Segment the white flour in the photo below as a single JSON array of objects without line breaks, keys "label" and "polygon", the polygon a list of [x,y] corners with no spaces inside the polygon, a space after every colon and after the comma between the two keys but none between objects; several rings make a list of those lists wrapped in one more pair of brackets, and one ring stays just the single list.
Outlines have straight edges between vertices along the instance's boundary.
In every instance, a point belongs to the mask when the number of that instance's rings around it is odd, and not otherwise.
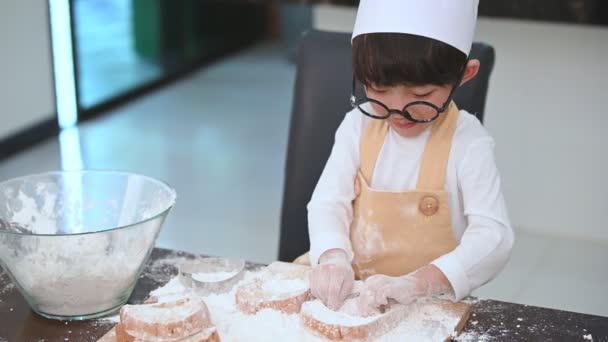
[{"label": "white flour", "polygon": [[114,314],[116,315],[108,316],[97,319],[98,322],[115,323],[120,323],[120,315],[118,314]]},{"label": "white flour", "polygon": [[179,276],[176,276],[169,281],[166,285],[155,290],[150,293],[150,297],[160,297],[177,294],[183,293],[190,290],[184,285]]},{"label": "white flour", "polygon": [[140,228],[84,235],[58,236],[20,236],[16,243],[13,239],[10,248],[6,245],[11,243],[10,239],[0,240],[0,255],[22,287],[37,306],[37,310],[48,314],[64,316],[73,316],[91,314],[109,310],[125,301],[137,279],[137,272],[148,251],[153,245],[157,232],[154,222],[149,222]]},{"label": "white flour", "polygon": [[0,286],[0,295],[3,295],[8,293],[9,292],[14,290],[15,288],[14,284],[10,281],[4,284],[5,285]]},{"label": "white flour", "polygon": [[[379,319],[380,324],[377,328],[383,330],[384,334],[378,337],[373,338],[374,341],[403,341],[404,339],[408,341],[444,341],[448,335],[450,336],[459,319],[448,314],[436,306],[425,305],[424,303],[402,306],[397,310],[408,310],[405,312],[391,312],[398,315],[390,317],[388,320],[383,316],[390,314],[380,314],[368,317],[363,317],[358,314],[358,310],[356,306],[356,300],[348,300],[339,312],[334,312],[327,308],[319,301],[315,300],[304,304],[301,312],[306,312],[315,318],[326,323],[344,326],[357,326],[369,324]],[[393,319],[395,317],[399,317],[401,321],[397,324]]]},{"label": "white flour", "polygon": [[[28,227],[33,233],[40,234],[55,234],[58,229],[57,221],[59,218],[54,207],[58,196],[55,189],[49,189],[43,184],[38,184],[35,191],[37,195],[43,195],[44,200],[40,209],[34,197],[19,191],[16,202],[20,206],[20,210],[15,210],[11,211],[12,215],[10,219],[13,222],[17,222],[22,227]],[[82,222],[78,222],[77,225],[80,226]]]},{"label": "white flour", "polygon": [[455,328],[459,321],[459,318],[449,314],[436,306],[421,304],[412,304],[405,321],[404,321],[391,331],[377,340],[382,342],[397,341],[401,341],[405,340],[410,341],[430,342],[439,341],[445,341],[447,337],[451,336]]},{"label": "white flour", "polygon": [[309,289],[309,285],[308,281],[300,279],[289,279],[273,277],[273,278],[269,280],[262,283],[262,290],[268,293],[273,294],[273,298],[277,298],[282,297],[295,293],[301,293],[306,291]]},{"label": "white flour", "polygon": [[[51,173],[34,176],[25,180],[18,180],[4,184],[0,190],[0,195],[7,204],[0,206],[0,228],[17,234],[0,232],[0,258],[14,277],[35,309],[47,314],[61,316],[79,316],[93,314],[113,309],[126,301],[136,281],[140,267],[154,243],[162,222],[160,217],[152,218],[169,208],[174,203],[175,193],[163,184],[154,184],[143,177],[114,173],[106,173],[107,178],[100,178],[91,172],[61,174]],[[101,180],[110,185],[127,182],[123,192],[116,192],[117,199],[112,197],[115,189],[109,186],[107,192],[101,191]],[[136,226],[116,230],[102,231],[142,221],[151,219]],[[94,231],[98,233],[76,234]]]},{"label": "white flour", "polygon": [[[217,327],[220,338],[223,342],[248,341],[273,342],[282,340],[293,341],[319,342],[323,340],[312,335],[306,331],[302,325],[299,315],[287,315],[275,310],[267,309],[262,310],[254,315],[247,315],[240,312],[236,306],[235,299],[236,286],[232,291],[219,295],[210,295],[203,298],[207,305],[211,314],[212,320]],[[252,273],[248,273],[243,281],[247,281],[247,278],[251,278]]]},{"label": "white flour", "polygon": [[334,311],[328,308],[319,300],[310,301],[303,304],[302,311],[323,322],[328,324],[332,324],[344,326],[355,326],[367,324],[378,319],[382,315],[377,315],[366,317],[358,315],[358,310],[356,307],[356,300],[352,299],[347,301],[339,311]]},{"label": "white flour", "polygon": [[[283,340],[288,341],[311,342],[327,341],[307,330],[298,314],[289,315],[270,309],[264,309],[253,315],[247,315],[240,312],[235,304],[235,294],[237,285],[229,292],[217,295],[210,295],[202,297],[209,309],[213,322],[216,326],[220,337],[223,342],[241,341],[252,341],[271,342]],[[373,340],[382,342],[413,341],[427,342],[444,341],[451,333],[458,322],[458,318],[453,317],[435,306],[426,305],[423,303],[412,305],[408,318],[387,334]],[[172,280],[162,291],[173,294],[180,284]],[[239,285],[265,273],[259,272],[247,272]],[[375,318],[350,317],[345,319],[344,324],[348,319],[353,326],[353,320],[367,320]],[[323,307],[317,309],[322,311],[329,310]],[[318,305],[310,302],[304,305]],[[350,312],[348,307],[345,311]],[[280,288],[274,288],[282,291]]]},{"label": "white flour", "polygon": [[136,305],[132,305],[124,306],[123,309],[126,314],[133,315],[139,319],[146,322],[164,322],[166,323],[174,321],[180,321],[200,311],[202,298],[194,297],[182,297],[182,298],[187,304],[179,305],[169,308],[163,307],[164,304]]},{"label": "white flour", "polygon": [[194,273],[191,276],[193,280],[200,282],[207,283],[220,282],[231,278],[237,275],[239,271],[233,271],[231,272],[211,272],[207,273],[202,272]]},{"label": "white flour", "polygon": [[175,275],[179,273],[178,270],[180,264],[192,259],[185,256],[183,252],[172,251],[168,254],[160,258],[156,259],[145,268],[141,276],[152,280],[157,283],[166,283],[175,277]]},{"label": "white flour", "polygon": [[457,342],[487,342],[492,341],[495,339],[494,338],[488,335],[477,333],[479,332],[466,332],[458,336]]}]

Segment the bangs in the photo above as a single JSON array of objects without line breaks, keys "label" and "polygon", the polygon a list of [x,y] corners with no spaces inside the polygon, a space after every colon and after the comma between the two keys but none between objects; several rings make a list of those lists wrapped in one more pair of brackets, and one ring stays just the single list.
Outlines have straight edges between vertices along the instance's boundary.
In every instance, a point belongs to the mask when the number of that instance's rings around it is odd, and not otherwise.
[{"label": "bangs", "polygon": [[392,86],[402,85],[415,86],[432,84],[441,86],[446,85],[452,85],[458,82],[467,57],[463,52],[445,43],[430,38],[414,35],[399,33],[371,33],[357,36],[353,41],[353,69],[356,78],[365,85]]}]

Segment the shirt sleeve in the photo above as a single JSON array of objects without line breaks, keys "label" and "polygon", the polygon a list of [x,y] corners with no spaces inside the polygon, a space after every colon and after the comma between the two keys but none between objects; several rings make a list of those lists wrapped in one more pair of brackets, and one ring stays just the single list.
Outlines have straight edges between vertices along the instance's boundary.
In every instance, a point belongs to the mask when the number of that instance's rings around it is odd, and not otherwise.
[{"label": "shirt sleeve", "polygon": [[463,201],[464,213],[468,221],[468,225],[461,238],[459,245],[451,252],[438,258],[432,263],[441,270],[450,282],[454,290],[456,301],[468,296],[472,291],[493,279],[505,266],[509,258],[514,241],[514,234],[508,218],[506,207],[501,189],[501,182],[494,158],[494,143],[491,138],[486,137],[471,144],[457,168],[459,187]]},{"label": "shirt sleeve", "polygon": [[351,261],[353,254],[349,235],[353,212],[352,203],[355,197],[354,182],[359,166],[359,150],[362,119],[357,113],[348,113],[336,132],[334,144],[331,153],[307,207],[310,242],[310,259],[313,266],[317,264],[320,256],[326,251],[332,249],[343,249]]}]

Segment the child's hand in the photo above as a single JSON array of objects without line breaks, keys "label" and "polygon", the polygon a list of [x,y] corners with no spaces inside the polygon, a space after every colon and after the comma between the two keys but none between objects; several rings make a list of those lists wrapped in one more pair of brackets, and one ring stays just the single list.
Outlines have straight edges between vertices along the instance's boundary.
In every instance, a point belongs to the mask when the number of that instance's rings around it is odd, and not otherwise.
[{"label": "child's hand", "polygon": [[426,292],[420,282],[416,277],[409,275],[401,277],[392,277],[384,275],[374,275],[365,281],[364,287],[359,296],[359,310],[363,316],[368,316],[377,313],[379,309],[389,304],[389,298],[403,304],[410,304]]},{"label": "child's hand", "polygon": [[321,257],[319,263],[312,271],[310,282],[312,295],[317,298],[323,301],[326,306],[333,310],[338,310],[343,304],[347,296],[351,294],[354,283],[354,272],[350,263],[349,263],[345,252],[340,249],[326,251]]},{"label": "child's hand", "polygon": [[453,291],[448,280],[436,266],[432,265],[428,265],[414,272],[404,276],[398,277],[392,277],[384,275],[375,275],[367,279],[364,284],[364,287],[359,296],[359,310],[363,315],[368,316],[376,312],[381,308],[389,304],[390,299],[402,304],[409,304],[419,298],[445,294],[451,295]]}]

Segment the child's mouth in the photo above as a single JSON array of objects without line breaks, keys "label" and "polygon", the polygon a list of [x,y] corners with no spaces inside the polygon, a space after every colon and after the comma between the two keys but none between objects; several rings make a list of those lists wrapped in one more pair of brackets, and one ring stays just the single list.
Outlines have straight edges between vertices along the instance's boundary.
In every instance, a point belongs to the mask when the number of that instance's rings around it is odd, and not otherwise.
[{"label": "child's mouth", "polygon": [[392,121],[393,125],[400,129],[407,129],[411,128],[416,125],[416,122],[406,121]]}]

